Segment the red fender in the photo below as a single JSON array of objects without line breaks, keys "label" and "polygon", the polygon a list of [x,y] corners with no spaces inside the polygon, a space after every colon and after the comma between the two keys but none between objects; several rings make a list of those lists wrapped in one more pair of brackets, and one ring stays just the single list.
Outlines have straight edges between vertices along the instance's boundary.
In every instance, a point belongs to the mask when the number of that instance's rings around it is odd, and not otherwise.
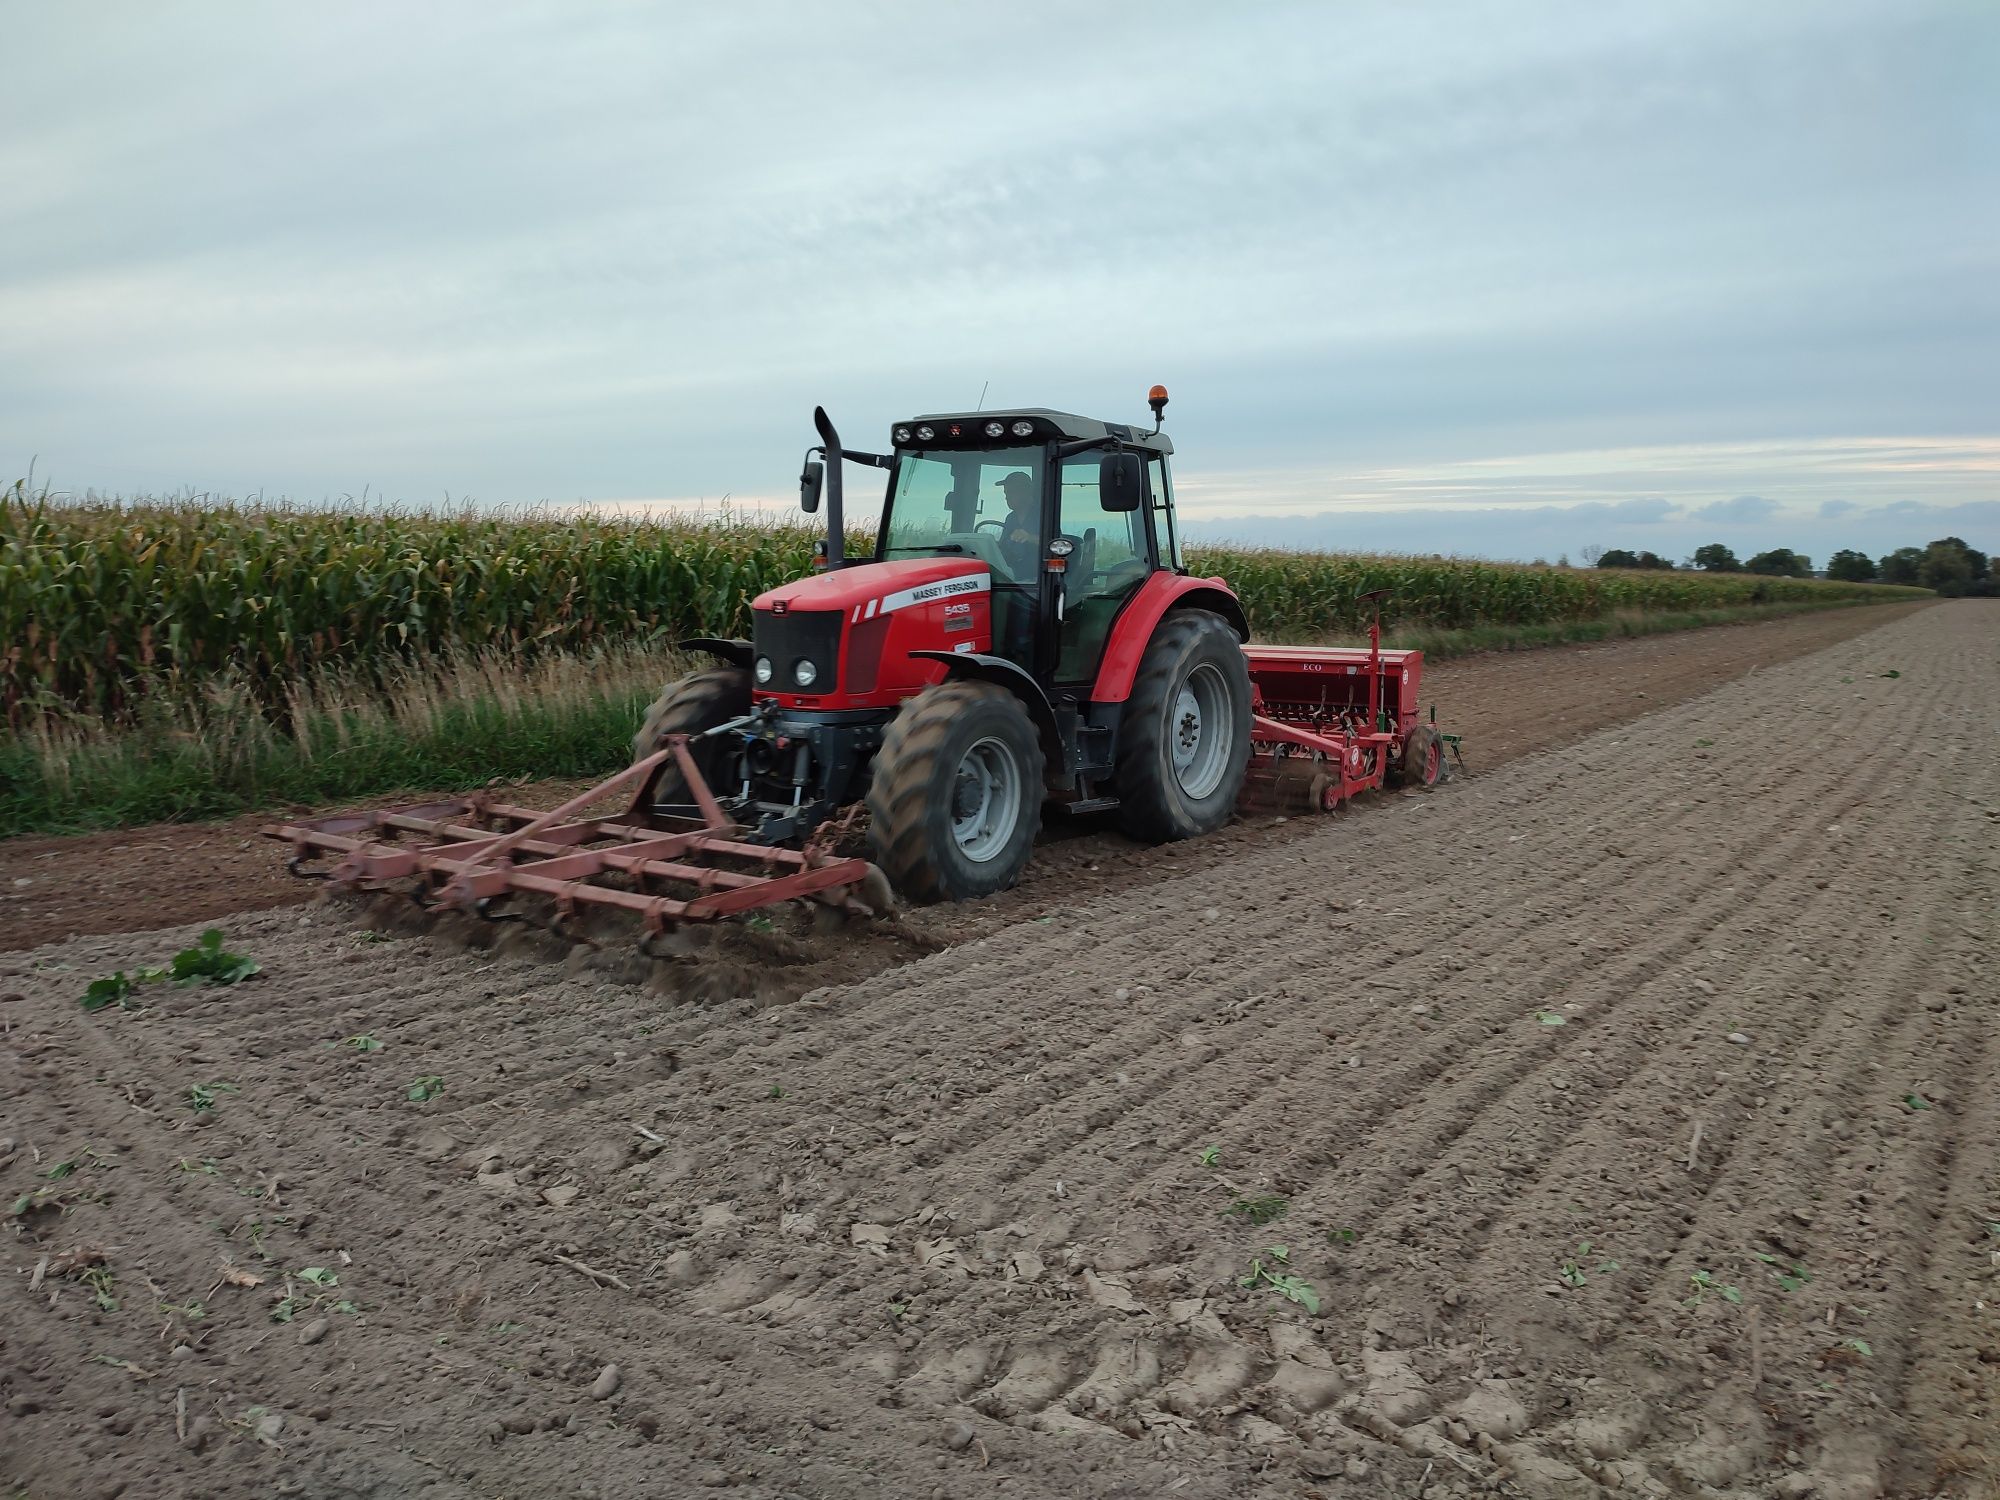
[{"label": "red fender", "polygon": [[1163,571],[1151,575],[1117,616],[1091,694],[1091,701],[1122,703],[1128,698],[1142,658],[1161,619],[1172,610],[1190,608],[1210,610],[1228,622],[1244,642],[1249,640],[1248,620],[1240,601],[1222,578],[1196,578]]}]

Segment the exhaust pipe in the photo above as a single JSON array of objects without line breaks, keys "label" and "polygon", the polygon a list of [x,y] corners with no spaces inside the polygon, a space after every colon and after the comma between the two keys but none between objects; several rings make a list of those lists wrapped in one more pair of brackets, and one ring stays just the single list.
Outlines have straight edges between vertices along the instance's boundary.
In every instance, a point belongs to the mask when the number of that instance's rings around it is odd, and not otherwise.
[{"label": "exhaust pipe", "polygon": [[844,566],[844,522],[842,478],[843,458],[838,436],[824,408],[815,406],[814,424],[824,446],[826,467],[825,498],[827,525],[827,542],[826,565],[830,571]]}]

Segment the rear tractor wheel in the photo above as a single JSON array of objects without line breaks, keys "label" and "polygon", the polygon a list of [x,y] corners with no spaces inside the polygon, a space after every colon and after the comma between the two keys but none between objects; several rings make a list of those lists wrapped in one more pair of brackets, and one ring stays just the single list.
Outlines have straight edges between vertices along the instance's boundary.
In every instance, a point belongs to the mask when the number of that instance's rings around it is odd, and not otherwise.
[{"label": "rear tractor wheel", "polygon": [[[669,685],[649,711],[633,742],[634,762],[660,751],[668,734],[696,735],[747,714],[751,705],[750,672],[735,666],[720,666],[697,672]],[[734,790],[725,783],[734,774],[733,747],[720,738],[690,744],[690,753],[711,790]],[[661,766],[639,800],[642,805],[658,807],[691,803],[693,797],[676,762],[670,760]]]},{"label": "rear tractor wheel", "polygon": [[1120,823],[1130,835],[1154,843],[1193,837],[1216,830],[1229,820],[1243,786],[1250,751],[1251,689],[1246,662],[1235,632],[1219,615],[1192,609],[1163,619],[1143,656],[1121,724],[1116,770]]},{"label": "rear tractor wheel", "polygon": [[955,680],[931,687],[902,704],[874,759],[868,797],[872,858],[899,892],[914,902],[957,901],[985,896],[1015,885],[1030,856],[1044,798],[1044,756],[1038,733],[1020,701],[998,685]]}]

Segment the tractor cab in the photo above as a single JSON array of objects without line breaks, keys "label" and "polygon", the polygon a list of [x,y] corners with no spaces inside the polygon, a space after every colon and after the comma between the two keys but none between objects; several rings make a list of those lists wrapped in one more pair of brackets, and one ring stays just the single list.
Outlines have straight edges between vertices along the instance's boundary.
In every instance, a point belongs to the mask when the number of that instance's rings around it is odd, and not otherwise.
[{"label": "tractor cab", "polygon": [[[1168,393],[1156,385],[1149,397],[1156,421],[1152,430],[1045,409],[924,415],[892,425],[890,452],[877,454],[844,448],[823,411],[814,413],[823,443],[809,452],[801,482],[802,509],[813,514],[826,499],[828,536],[819,546],[821,574],[847,574],[838,586],[823,578],[761,599],[757,609],[829,610],[876,579],[885,597],[893,580],[918,581],[914,571],[882,564],[962,564],[927,570],[922,582],[937,582],[944,575],[976,576],[990,629],[976,645],[963,639],[947,643],[954,651],[988,653],[1007,661],[1048,689],[1088,689],[1102,665],[1117,617],[1149,578],[1162,571],[1183,574],[1168,465],[1174,445],[1160,430]],[[847,556],[841,478],[847,463],[886,469],[888,476],[872,555]],[[794,687],[774,660],[772,691]]]},{"label": "tractor cab", "polygon": [[891,465],[874,560],[961,557],[980,563],[991,576],[992,650],[1050,685],[1073,686],[1091,682],[1102,660],[1114,618],[1149,576],[1160,570],[1181,571],[1168,466],[1173,444],[1165,435],[1042,408],[1003,413],[936,413],[894,425]]}]

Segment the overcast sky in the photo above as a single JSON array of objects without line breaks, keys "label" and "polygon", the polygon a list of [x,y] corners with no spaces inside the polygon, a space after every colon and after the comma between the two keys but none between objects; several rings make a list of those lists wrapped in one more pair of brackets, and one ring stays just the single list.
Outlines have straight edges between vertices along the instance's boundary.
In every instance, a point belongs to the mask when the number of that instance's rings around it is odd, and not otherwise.
[{"label": "overcast sky", "polygon": [[10,63],[0,97],[0,477],[35,471],[59,488],[514,502],[754,501],[788,492],[819,400],[858,447],[918,411],[1038,404],[1138,420],[1148,384],[1166,382],[1184,505],[1213,532],[1299,544],[1549,557],[1596,542],[1685,554],[1700,542],[1878,550],[1951,532],[2000,551],[2000,10],[1992,1],[1409,4],[968,5],[120,4],[0,0]]}]

